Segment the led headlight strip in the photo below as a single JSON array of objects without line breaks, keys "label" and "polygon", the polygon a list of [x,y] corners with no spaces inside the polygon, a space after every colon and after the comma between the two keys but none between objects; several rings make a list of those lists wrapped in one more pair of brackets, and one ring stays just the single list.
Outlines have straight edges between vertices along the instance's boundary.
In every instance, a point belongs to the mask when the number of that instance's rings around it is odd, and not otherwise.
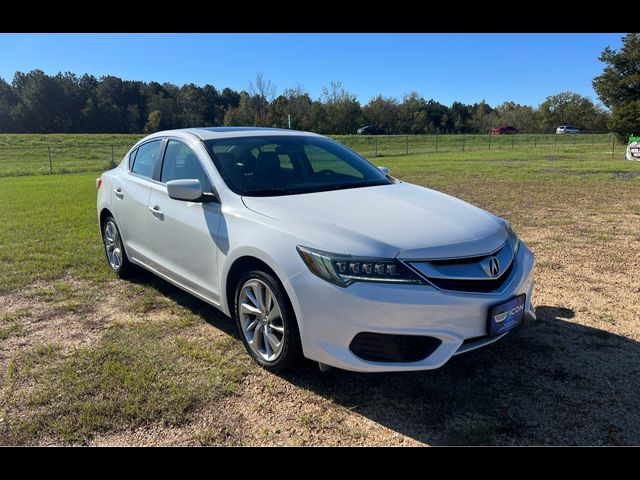
[{"label": "led headlight strip", "polygon": [[364,282],[398,283],[407,284],[420,284],[424,283],[419,277],[401,263],[394,259],[366,258],[331,253],[314,249],[308,247],[298,246],[297,250],[310,271],[319,277],[327,281],[343,287],[359,281]]}]

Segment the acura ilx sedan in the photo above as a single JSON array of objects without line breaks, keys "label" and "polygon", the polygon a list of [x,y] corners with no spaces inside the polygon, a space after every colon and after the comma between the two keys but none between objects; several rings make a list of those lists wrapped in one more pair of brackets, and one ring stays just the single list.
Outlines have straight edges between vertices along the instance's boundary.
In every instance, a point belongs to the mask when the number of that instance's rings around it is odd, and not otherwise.
[{"label": "acura ilx sedan", "polygon": [[109,267],[122,278],[131,274],[135,266],[143,267],[233,317],[246,349],[259,365],[274,371],[292,367],[305,357],[318,362],[323,370],[330,366],[362,372],[436,369],[454,356],[489,344],[504,336],[524,320],[535,318],[532,300],[534,256],[504,219],[446,194],[398,180],[339,143],[318,134],[279,129],[222,127],[165,131],[149,135],[134,145],[119,165],[98,177],[97,211]]}]

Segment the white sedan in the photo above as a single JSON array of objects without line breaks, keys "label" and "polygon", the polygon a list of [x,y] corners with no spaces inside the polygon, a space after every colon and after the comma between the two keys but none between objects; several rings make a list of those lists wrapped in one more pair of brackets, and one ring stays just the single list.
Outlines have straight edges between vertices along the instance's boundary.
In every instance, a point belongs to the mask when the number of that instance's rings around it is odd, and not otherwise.
[{"label": "white sedan", "polygon": [[117,167],[102,174],[98,180],[97,211],[109,267],[122,278],[131,274],[135,266],[143,267],[235,318],[240,337],[253,358],[265,368],[276,371],[294,366],[305,357],[318,362],[323,370],[329,366],[361,372],[421,370],[440,367],[453,356],[499,340],[524,320],[535,318],[532,300],[534,256],[506,222],[490,213],[446,194],[398,180],[334,140],[310,133],[278,129],[222,127],[164,131],[147,136],[134,145]]}]

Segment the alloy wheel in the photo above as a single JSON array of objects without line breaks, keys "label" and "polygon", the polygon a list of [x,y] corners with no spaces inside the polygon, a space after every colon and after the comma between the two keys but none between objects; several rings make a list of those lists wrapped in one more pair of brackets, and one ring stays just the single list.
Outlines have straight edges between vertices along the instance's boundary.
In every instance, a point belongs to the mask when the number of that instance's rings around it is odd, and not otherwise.
[{"label": "alloy wheel", "polygon": [[282,316],[282,310],[273,292],[266,283],[254,278],[247,281],[240,290],[238,311],[242,332],[252,352],[265,361],[272,362],[278,359],[282,353],[285,341],[285,326]]},{"label": "alloy wheel", "polygon": [[116,271],[121,267],[123,259],[122,246],[121,239],[114,221],[109,220],[105,226],[104,237],[104,241],[109,264],[114,271]]}]

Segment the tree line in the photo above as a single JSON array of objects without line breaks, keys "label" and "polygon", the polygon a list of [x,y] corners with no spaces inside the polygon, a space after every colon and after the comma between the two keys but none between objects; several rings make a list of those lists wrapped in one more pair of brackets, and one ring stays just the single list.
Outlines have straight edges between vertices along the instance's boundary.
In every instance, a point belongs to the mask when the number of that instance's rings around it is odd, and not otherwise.
[{"label": "tree line", "polygon": [[640,135],[640,33],[629,33],[622,38],[622,47],[616,51],[607,46],[598,59],[605,64],[603,73],[595,78],[592,83],[594,88],[602,102],[612,111],[608,123],[609,128],[617,135],[619,139],[625,141],[632,135]]},{"label": "tree line", "polygon": [[301,85],[285,89],[278,95],[276,85],[259,73],[246,90],[238,91],[228,88],[219,89],[209,84],[202,86],[189,83],[180,87],[170,83],[132,81],[109,75],[98,78],[88,74],[80,76],[70,72],[48,75],[40,70],[16,72],[10,84],[0,77],[0,133],[149,133],[160,130],[199,126],[244,125],[288,127],[290,115],[291,128],[326,134],[354,134],[359,127],[370,124],[383,128],[390,134],[485,133],[501,125],[514,126],[524,133],[553,133],[558,125],[570,124],[589,132],[607,132],[610,113],[587,97],[571,92],[563,92],[549,97],[536,107],[508,101],[494,107],[483,101],[471,104],[456,102],[449,106],[432,99],[427,100],[416,92],[408,93],[400,99],[379,95],[362,106],[355,94],[346,90],[341,82],[330,82],[318,99],[312,99]]}]

